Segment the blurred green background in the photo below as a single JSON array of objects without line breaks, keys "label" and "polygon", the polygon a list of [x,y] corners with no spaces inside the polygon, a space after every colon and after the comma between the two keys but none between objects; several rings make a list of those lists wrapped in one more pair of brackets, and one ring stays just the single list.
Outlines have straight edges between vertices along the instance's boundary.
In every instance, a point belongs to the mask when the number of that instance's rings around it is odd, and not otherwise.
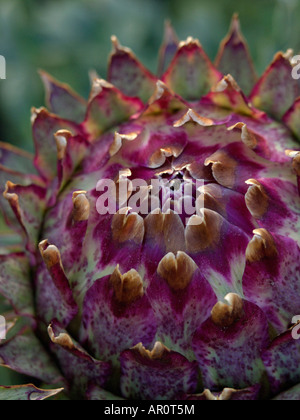
[{"label": "blurred green background", "polygon": [[32,151],[30,120],[30,108],[34,106],[38,107],[44,105],[44,97],[42,84],[37,73],[38,68],[44,69],[60,80],[69,83],[82,95],[87,97],[89,90],[88,70],[95,69],[102,77],[106,77],[107,58],[111,49],[110,38],[111,34],[117,35],[122,44],[131,47],[140,59],[155,73],[157,66],[157,52],[161,42],[164,20],[170,18],[180,39],[186,39],[189,34],[199,39],[211,58],[215,58],[219,42],[227,32],[232,13],[239,12],[243,31],[248,41],[257,69],[261,73],[270,61],[276,51],[292,48],[298,53],[300,49],[300,0],[116,0],[0,0],[0,54],[7,59],[7,80],[0,80],[0,141],[7,141]]},{"label": "blurred green background", "polygon": [[[291,48],[298,54],[300,50],[300,0],[121,0],[0,0],[0,54],[6,58],[7,66],[7,80],[0,80],[0,141],[10,142],[28,150],[32,150],[30,119],[30,110],[32,106],[40,107],[44,104],[43,87],[36,70],[42,68],[60,80],[68,83],[86,98],[89,92],[89,81],[88,72],[93,68],[105,79],[107,60],[111,48],[110,35],[116,34],[123,45],[129,46],[149,69],[156,73],[157,63],[157,53],[162,39],[164,20],[170,19],[180,39],[186,39],[189,35],[199,38],[210,57],[214,59],[220,41],[227,33],[232,14],[238,12],[240,17],[244,34],[248,41],[258,72],[261,73],[271,60],[276,51]],[[5,384],[23,382],[23,380],[0,369],[0,383]]]}]

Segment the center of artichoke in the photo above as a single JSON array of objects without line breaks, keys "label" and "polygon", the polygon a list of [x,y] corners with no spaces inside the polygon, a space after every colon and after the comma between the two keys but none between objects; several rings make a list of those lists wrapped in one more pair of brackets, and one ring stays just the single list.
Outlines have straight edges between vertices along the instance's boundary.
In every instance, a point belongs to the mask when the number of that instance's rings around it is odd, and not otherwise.
[{"label": "center of artichoke", "polygon": [[[126,212],[135,213],[144,218],[151,213],[159,213],[166,214],[175,213],[180,216],[184,226],[187,226],[188,221],[192,216],[196,215],[201,207],[201,188],[204,184],[204,180],[197,180],[191,177],[186,170],[168,170],[155,175],[153,178],[147,180],[135,178],[132,174],[123,172],[116,183],[118,196],[117,199],[118,203],[117,210],[121,212],[126,209]],[[99,200],[98,210],[102,211]],[[103,200],[101,200],[101,205],[103,205]]]}]

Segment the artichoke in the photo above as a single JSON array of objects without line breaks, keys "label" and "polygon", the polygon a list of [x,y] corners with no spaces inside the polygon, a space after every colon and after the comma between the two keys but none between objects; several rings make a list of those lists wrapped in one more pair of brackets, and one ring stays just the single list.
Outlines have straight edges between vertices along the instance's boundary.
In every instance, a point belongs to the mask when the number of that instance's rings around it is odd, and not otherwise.
[{"label": "artichoke", "polygon": [[[215,400],[300,399],[300,342],[295,335],[300,317],[300,183],[300,91],[298,81],[293,78],[292,52],[279,52],[259,80],[235,14],[228,35],[223,41],[213,65],[198,40],[191,38],[181,43],[168,23],[159,57],[158,77],[148,71],[128,48],[122,47],[116,37],[112,37],[113,49],[109,62],[107,81],[93,74],[91,93],[87,101],[43,71],[41,76],[46,88],[47,108],[32,109],[32,128],[35,151],[34,156],[6,144],[0,143],[1,217],[0,295],[7,336],[0,343],[0,363],[32,379],[32,384],[0,387],[0,399],[33,399],[58,398],[95,400],[116,399]],[[181,211],[188,197],[196,213]],[[101,212],[107,202],[114,202],[116,211]],[[158,182],[157,194],[149,195],[154,188],[153,180]],[[179,195],[188,187],[189,194]],[[135,183],[142,179],[144,187]]]}]

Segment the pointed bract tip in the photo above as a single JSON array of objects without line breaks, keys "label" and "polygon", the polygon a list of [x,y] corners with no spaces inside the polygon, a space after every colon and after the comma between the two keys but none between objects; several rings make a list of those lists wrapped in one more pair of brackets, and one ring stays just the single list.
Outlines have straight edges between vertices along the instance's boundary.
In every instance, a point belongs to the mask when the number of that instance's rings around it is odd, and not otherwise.
[{"label": "pointed bract tip", "polygon": [[[15,397],[12,399],[18,400],[42,401],[55,396],[65,390],[63,388],[51,389],[42,389],[37,387],[31,383],[22,385],[6,386],[1,386],[1,391],[7,389],[15,393]],[[20,394],[20,398],[18,399],[18,394]]]},{"label": "pointed bract tip", "polygon": [[221,80],[212,88],[212,92],[216,92],[218,93],[223,92],[227,89],[230,88],[238,92],[241,92],[241,90],[238,84],[232,75],[228,74]]},{"label": "pointed bract tip", "polygon": [[283,53],[284,58],[288,59],[293,66],[294,62],[294,50],[290,48],[288,49],[287,50],[284,54]]},{"label": "pointed bract tip", "polygon": [[120,209],[113,217],[111,227],[114,240],[122,243],[129,241],[133,241],[137,244],[141,244],[143,242],[145,229],[144,228],[144,221],[142,217],[136,213],[127,213],[131,210],[128,207]]},{"label": "pointed bract tip", "polygon": [[38,71],[37,71],[42,80],[46,86],[50,84],[53,79],[53,77],[48,73],[44,70],[42,69],[38,69]]},{"label": "pointed bract tip", "polygon": [[195,272],[198,268],[196,264],[185,252],[179,251],[176,256],[172,253],[168,253],[159,263],[157,271],[160,276],[161,277],[166,280],[170,287],[174,290],[184,290],[190,283]]},{"label": "pointed bract tip", "polygon": [[212,165],[211,170],[212,170],[212,174],[216,181],[223,186],[229,188],[233,188],[236,182],[236,168],[238,164],[236,160],[224,151],[219,150],[205,160],[204,165],[207,166]]},{"label": "pointed bract tip", "polygon": [[262,260],[266,258],[271,259],[278,257],[278,251],[273,236],[265,229],[257,229],[253,231],[254,235],[253,239],[250,241],[246,250],[246,260],[251,263],[257,262]]},{"label": "pointed bract tip", "polygon": [[43,81],[47,84],[52,82],[57,83],[57,81],[53,76],[43,69],[38,69],[37,72]]},{"label": "pointed bract tip", "polygon": [[166,72],[171,62],[175,55],[178,50],[179,40],[176,33],[171,24],[170,20],[166,20],[165,22],[163,39],[159,54],[158,71],[158,75],[161,76]]},{"label": "pointed bract tip", "polygon": [[199,40],[190,36],[184,41],[180,41],[178,47],[178,49],[193,47],[202,48],[202,46]]},{"label": "pointed bract tip", "polygon": [[149,98],[148,104],[151,105],[162,98],[165,94],[168,94],[173,95],[173,94],[166,85],[165,83],[160,80],[159,79],[156,83],[156,87],[154,92],[150,99]]},{"label": "pointed bract tip", "polygon": [[33,125],[35,122],[38,116],[46,116],[50,115],[50,114],[46,108],[44,107],[37,108],[33,107],[31,109],[31,124]]},{"label": "pointed bract tip", "polygon": [[89,219],[90,211],[90,203],[86,196],[86,191],[75,191],[73,194],[72,198],[73,204],[73,212],[72,216],[74,221],[77,222],[87,221]]},{"label": "pointed bract tip", "polygon": [[234,13],[231,22],[228,34],[221,44],[225,45],[230,42],[234,45],[239,45],[237,44],[243,43],[246,48],[246,42],[242,34],[241,29],[240,21],[238,13]]},{"label": "pointed bract tip", "polygon": [[60,160],[64,159],[66,153],[68,142],[69,139],[73,136],[71,132],[67,130],[58,130],[54,135],[56,143],[57,149],[57,154],[58,160]]},{"label": "pointed bract tip", "polygon": [[256,179],[250,179],[245,182],[249,187],[247,192],[245,195],[245,199],[246,205],[252,216],[256,219],[261,219],[266,213],[268,209],[269,205],[269,199],[267,194],[263,186]]},{"label": "pointed bract tip", "polygon": [[93,85],[93,81],[96,79],[101,79],[101,78],[95,69],[92,69],[88,72],[90,84],[91,86]]},{"label": "pointed bract tip", "polygon": [[49,269],[57,264],[63,265],[61,263],[61,258],[60,253],[58,249],[55,245],[50,245],[48,241],[49,240],[43,240],[43,241],[39,243],[39,249],[42,257],[48,269]]},{"label": "pointed bract tip", "polygon": [[111,41],[113,46],[115,50],[119,50],[121,47],[121,45],[117,37],[118,36],[112,35],[111,37]]},{"label": "pointed bract tip", "polygon": [[214,324],[222,328],[227,328],[231,326],[240,319],[241,319],[244,313],[243,307],[244,306],[242,298],[238,295],[233,293],[229,293],[225,298],[225,302],[218,302],[212,310],[211,315],[212,320]]},{"label": "pointed bract tip", "polygon": [[230,32],[231,34],[236,33],[239,35],[241,35],[240,32],[240,22],[239,15],[238,13],[234,13],[232,17],[231,23],[230,26]]},{"label": "pointed bract tip", "polygon": [[123,143],[123,141],[131,141],[135,140],[138,136],[138,133],[121,134],[115,131],[114,140],[110,147],[109,152],[111,157],[117,154],[121,148]]},{"label": "pointed bract tip", "polygon": [[9,190],[13,189],[16,185],[17,184],[12,183],[14,182],[8,181],[6,182],[5,191],[3,192],[4,198],[6,194],[7,195]]},{"label": "pointed bract tip", "polygon": [[19,198],[17,194],[10,191],[13,190],[16,186],[17,185],[10,181],[7,181],[5,185],[5,189],[3,193],[3,197],[14,207],[20,211],[19,206]]},{"label": "pointed bract tip", "polygon": [[97,78],[92,81],[92,87],[89,98],[89,103],[93,101],[103,90],[104,89],[113,89],[114,87],[112,84],[103,79],[102,79]]},{"label": "pointed bract tip", "polygon": [[144,291],[142,278],[137,271],[133,269],[122,275],[118,265],[114,271],[110,278],[110,282],[114,290],[115,296],[118,302],[129,305],[144,295]]},{"label": "pointed bract tip", "polygon": [[237,129],[241,131],[241,139],[244,144],[251,149],[255,149],[257,146],[258,142],[256,137],[254,133],[248,130],[247,126],[246,124],[242,122],[239,122],[234,125],[228,128],[229,131],[231,131],[235,129]]},{"label": "pointed bract tip", "polygon": [[57,344],[64,348],[71,350],[75,347],[71,338],[68,334],[64,333],[61,333],[57,336],[55,336],[52,326],[53,325],[49,325],[47,329],[49,337],[54,344]]},{"label": "pointed bract tip", "polygon": [[131,49],[127,47],[122,46],[117,37],[118,36],[112,35],[111,38],[111,40],[113,48],[112,54],[116,54],[120,52],[129,54],[133,54]]},{"label": "pointed bract tip", "polygon": [[166,19],[164,23],[164,41],[167,45],[172,43],[177,44],[179,43],[179,40],[175,31],[173,27],[170,19]]},{"label": "pointed bract tip", "polygon": [[[50,91],[51,89],[51,85],[54,85],[59,86],[68,90],[71,91],[71,89],[68,84],[64,83],[61,82],[56,79],[50,74],[44,70],[42,69],[38,69],[38,73],[46,89],[46,90]],[[82,100],[82,98],[79,99]]]},{"label": "pointed bract tip", "polygon": [[221,232],[221,228],[223,223],[223,217],[218,213],[214,211],[204,208],[199,209],[199,212],[203,215],[195,215],[190,218],[186,227],[185,232],[185,237],[187,249],[189,253],[196,253],[204,251],[208,248],[212,248],[216,246],[220,239]]},{"label": "pointed bract tip", "polygon": [[152,350],[148,350],[144,347],[142,343],[137,344],[137,345],[132,349],[138,351],[141,356],[147,359],[154,360],[158,360],[162,359],[165,354],[169,354],[170,350],[160,342],[156,342]]},{"label": "pointed bract tip", "polygon": [[[128,168],[124,168],[120,170],[117,178],[116,183],[119,183],[120,181],[125,179],[131,176],[132,175],[132,171]],[[130,208],[128,206],[128,212]]]},{"label": "pointed bract tip", "polygon": [[287,52],[285,53],[282,51],[280,51],[276,53],[275,54],[272,61],[270,65],[270,67],[277,63],[277,62],[282,61],[288,62],[292,66],[291,62],[291,58],[290,55],[292,50],[287,50]]},{"label": "pointed bract tip", "polygon": [[183,116],[182,118],[181,118],[173,124],[173,127],[177,128],[181,127],[187,123],[192,122],[196,123],[201,126],[207,127],[212,126],[214,125],[214,121],[208,118],[204,117],[203,117],[192,109],[190,108]]},{"label": "pointed bract tip", "polygon": [[203,393],[202,392],[201,397],[203,397],[208,401],[217,401],[218,399],[209,389],[205,389]]}]

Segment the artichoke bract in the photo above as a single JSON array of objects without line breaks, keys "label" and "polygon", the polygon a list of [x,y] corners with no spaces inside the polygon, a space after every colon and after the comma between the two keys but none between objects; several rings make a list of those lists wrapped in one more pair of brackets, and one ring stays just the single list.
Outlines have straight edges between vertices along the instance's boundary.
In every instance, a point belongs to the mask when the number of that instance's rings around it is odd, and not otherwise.
[{"label": "artichoke bract", "polygon": [[[0,388],[0,399],[44,399],[50,397],[97,400],[114,399],[219,400],[300,399],[300,341],[294,333],[300,319],[300,177],[300,88],[293,76],[292,52],[278,53],[261,78],[257,76],[235,14],[228,35],[222,43],[214,65],[198,41],[192,37],[181,43],[168,23],[159,56],[158,77],[148,71],[128,48],[122,47],[116,37],[112,37],[113,51],[110,57],[107,81],[94,75],[90,95],[87,101],[43,71],[41,75],[47,94],[47,108],[32,109],[32,128],[35,151],[34,156],[6,144],[0,143],[1,223],[0,291],[8,333],[0,346],[0,364],[34,379],[31,384]],[[194,214],[182,209],[188,200],[195,210]],[[114,211],[102,211],[108,202],[114,202]]]}]

